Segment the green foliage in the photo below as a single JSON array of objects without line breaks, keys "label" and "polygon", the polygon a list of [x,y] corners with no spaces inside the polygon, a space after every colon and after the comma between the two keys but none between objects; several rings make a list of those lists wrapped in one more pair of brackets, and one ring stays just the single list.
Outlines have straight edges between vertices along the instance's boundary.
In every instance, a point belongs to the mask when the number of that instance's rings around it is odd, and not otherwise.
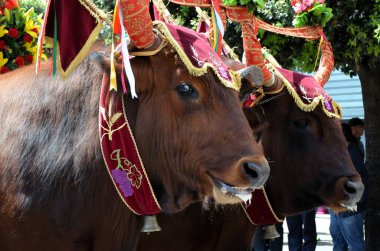
[{"label": "green foliage", "polygon": [[[351,71],[356,71],[359,64],[363,63],[374,66],[379,63],[380,43],[379,45],[380,27],[380,0],[372,0],[366,1],[354,0],[326,1],[327,5],[333,10],[334,16],[324,29],[326,35],[332,44],[334,53],[336,68],[340,69],[347,73]],[[263,44],[270,49],[272,53],[284,67],[294,69],[299,69],[303,71],[312,71],[314,67],[314,63],[318,49],[318,42],[311,43],[303,39],[287,37],[280,35],[269,35],[269,32],[261,32],[261,40]],[[294,13],[288,1],[267,1],[263,10],[258,11],[259,17],[265,21],[272,24],[282,24],[285,26],[291,26],[292,16],[286,13]],[[273,36],[278,37],[278,39],[271,38]]]},{"label": "green foliage", "polygon": [[[105,12],[106,12],[108,16],[112,21],[113,13],[113,12],[115,5],[114,1],[104,0],[93,0],[94,4],[98,6],[97,7],[101,9]],[[104,27],[100,33],[99,37],[103,40],[106,45],[110,45],[112,41],[112,29],[109,25],[105,24],[104,23]]]},{"label": "green foliage", "polygon": [[374,30],[374,36],[380,44],[380,0],[376,0],[376,1],[374,4],[374,8],[373,12],[370,16],[371,20],[371,26],[373,26]]},{"label": "green foliage", "polygon": [[255,12],[258,8],[262,8],[264,6],[265,2],[264,0],[222,0],[223,4],[224,4],[227,6],[246,6],[251,13]]},{"label": "green foliage", "polygon": [[39,0],[19,0],[19,5],[25,9],[27,10],[33,7],[35,12],[35,13],[40,14],[45,12],[45,8],[46,6],[45,1]]}]

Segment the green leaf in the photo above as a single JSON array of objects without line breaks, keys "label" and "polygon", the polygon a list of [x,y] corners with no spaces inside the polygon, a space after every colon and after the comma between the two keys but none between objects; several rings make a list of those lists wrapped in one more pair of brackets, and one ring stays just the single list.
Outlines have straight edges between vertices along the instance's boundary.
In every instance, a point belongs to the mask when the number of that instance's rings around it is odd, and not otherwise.
[{"label": "green leaf", "polygon": [[318,6],[314,6],[311,10],[308,11],[311,13],[315,16],[317,16],[321,15],[321,13],[325,10],[325,6],[323,5],[316,5]]},{"label": "green leaf", "polygon": [[240,0],[240,5],[245,5],[249,3],[251,1],[249,0]]},{"label": "green leaf", "polygon": [[238,5],[238,0],[224,0],[221,2],[227,6],[234,6]]},{"label": "green leaf", "polygon": [[261,7],[263,7],[265,4],[264,0],[252,0],[255,2]]}]

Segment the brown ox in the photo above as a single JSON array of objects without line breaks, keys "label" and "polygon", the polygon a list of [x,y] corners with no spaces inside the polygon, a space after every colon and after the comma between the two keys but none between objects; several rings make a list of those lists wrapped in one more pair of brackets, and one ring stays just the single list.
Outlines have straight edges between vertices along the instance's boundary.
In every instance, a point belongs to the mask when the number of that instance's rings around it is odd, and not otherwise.
[{"label": "brown ox", "polygon": [[[346,143],[342,133],[339,120],[327,117],[320,107],[311,112],[302,112],[287,91],[283,90],[279,95],[266,95],[261,105],[245,110],[246,116],[263,147],[271,167],[270,176],[265,186],[274,210],[280,217],[291,215],[323,205],[331,207],[338,211],[345,209],[341,206],[353,206],[360,198],[363,191],[363,186],[358,175],[353,166],[346,149]],[[157,219],[163,231],[147,235],[141,235],[138,247],[139,251],[182,250],[193,250],[242,251],[251,250],[251,244],[256,228],[247,218],[241,206],[219,206],[197,203],[175,215],[161,214]]]},{"label": "brown ox", "polygon": [[[141,216],[134,215],[121,201],[110,179],[103,162],[98,135],[98,110],[100,90],[104,68],[108,64],[96,55],[95,60],[86,59],[67,80],[48,77],[48,64],[42,66],[42,72],[36,77],[33,66],[25,67],[0,77],[0,103],[1,129],[0,143],[3,147],[0,154],[0,250],[100,250],[133,250],[141,225]],[[211,177],[235,186],[251,188],[262,185],[268,173],[267,163],[262,154],[257,148],[249,125],[241,109],[237,92],[223,86],[211,71],[200,78],[190,75],[171,46],[167,45],[163,50],[151,57],[138,57],[130,61],[136,77],[138,100],[125,96],[125,107],[140,153],[159,203],[164,211],[173,212],[181,210],[190,203],[214,194]],[[218,201],[238,200],[222,194]]]}]

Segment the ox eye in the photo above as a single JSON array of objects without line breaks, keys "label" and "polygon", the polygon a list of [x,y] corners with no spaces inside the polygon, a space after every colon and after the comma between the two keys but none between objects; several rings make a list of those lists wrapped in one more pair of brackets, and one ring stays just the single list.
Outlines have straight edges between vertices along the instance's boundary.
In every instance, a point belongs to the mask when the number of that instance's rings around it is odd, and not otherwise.
[{"label": "ox eye", "polygon": [[182,83],[178,85],[176,89],[178,93],[182,96],[187,97],[193,97],[197,96],[197,93],[195,89],[189,84],[185,83]]},{"label": "ox eye", "polygon": [[311,122],[310,120],[306,119],[300,119],[296,120],[293,122],[296,127],[300,129],[305,129],[310,126]]}]

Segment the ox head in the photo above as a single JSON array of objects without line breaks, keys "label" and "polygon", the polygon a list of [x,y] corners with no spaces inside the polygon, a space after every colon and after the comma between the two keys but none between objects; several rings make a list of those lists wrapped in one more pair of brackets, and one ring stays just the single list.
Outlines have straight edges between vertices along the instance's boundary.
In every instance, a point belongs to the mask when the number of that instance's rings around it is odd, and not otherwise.
[{"label": "ox head", "polygon": [[303,211],[309,210],[318,206],[325,205],[337,211],[355,208],[362,195],[364,187],[358,174],[353,165],[347,150],[347,144],[342,132],[340,120],[326,115],[326,111],[320,103],[313,111],[306,112],[297,105],[294,98],[289,93],[285,88],[280,93],[266,96],[257,107],[245,109],[245,113],[251,125],[258,140],[263,147],[266,156],[271,164],[271,174],[265,186],[270,200],[275,211],[282,216],[294,214]]},{"label": "ox head", "polygon": [[[256,139],[263,148],[266,157],[270,163],[271,173],[265,187],[275,212],[282,216],[295,214],[304,211],[323,205],[330,207],[336,211],[341,211],[355,208],[362,195],[364,188],[359,175],[354,167],[347,150],[347,144],[343,134],[339,117],[340,108],[324,93],[323,89],[319,89],[321,95],[326,95],[321,99],[308,100],[305,105],[297,92],[303,90],[305,99],[309,93],[308,89],[298,90],[296,86],[290,84],[284,76],[288,77],[292,82],[313,81],[301,74],[279,69],[277,72],[276,81],[283,85],[277,93],[267,94],[256,106],[244,108],[244,112],[252,128]],[[245,65],[226,59],[226,63],[236,71]],[[246,97],[249,90],[241,88],[241,96]],[[315,84],[310,89],[316,89]]]},{"label": "ox head", "polygon": [[[131,65],[135,76],[138,99],[131,99],[127,94],[125,98],[125,108],[143,161],[156,196],[163,210],[172,212],[180,210],[192,202],[202,199],[206,196],[214,197],[218,203],[237,203],[244,199],[249,198],[252,190],[263,185],[269,174],[269,170],[267,162],[255,141],[248,123],[242,111],[237,91],[222,84],[221,78],[217,71],[211,67],[206,68],[205,72],[199,76],[190,73],[189,67],[173,44],[169,42],[165,47],[153,55],[147,56],[137,56],[131,59]],[[107,73],[108,63],[103,59],[98,59]],[[120,76],[121,66],[117,65],[117,75]]]}]

